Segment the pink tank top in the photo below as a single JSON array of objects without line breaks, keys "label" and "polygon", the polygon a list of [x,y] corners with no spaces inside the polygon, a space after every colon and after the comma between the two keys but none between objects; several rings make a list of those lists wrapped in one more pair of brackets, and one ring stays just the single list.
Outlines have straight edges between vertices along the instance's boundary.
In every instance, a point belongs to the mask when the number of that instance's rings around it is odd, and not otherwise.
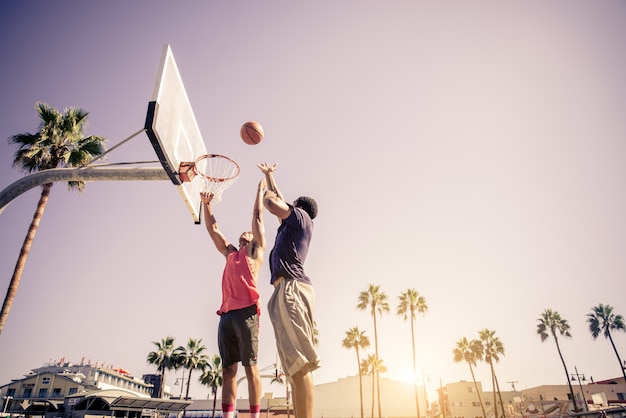
[{"label": "pink tank top", "polygon": [[217,312],[218,315],[234,310],[248,307],[256,304],[259,312],[259,293],[257,289],[257,283],[250,270],[246,255],[246,249],[245,247],[238,251],[233,251],[228,254],[222,280],[222,303],[220,308]]}]

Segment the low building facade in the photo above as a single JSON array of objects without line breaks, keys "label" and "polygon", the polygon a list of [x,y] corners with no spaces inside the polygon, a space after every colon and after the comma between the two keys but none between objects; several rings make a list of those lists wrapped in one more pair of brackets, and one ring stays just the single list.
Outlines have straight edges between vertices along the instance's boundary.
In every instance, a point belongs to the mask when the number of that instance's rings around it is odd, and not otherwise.
[{"label": "low building facade", "polygon": [[123,390],[132,396],[143,398],[150,398],[153,391],[153,385],[133,376],[126,370],[109,366],[85,364],[74,364],[67,362],[60,361],[46,364],[39,368],[33,369],[23,377],[18,379],[13,379],[10,383],[0,386],[0,396],[4,402],[3,407],[4,412],[17,412],[29,410],[49,410],[63,404],[66,398],[80,394],[101,390]]},{"label": "low building facade", "polygon": [[[586,384],[568,385],[544,385],[522,390],[504,391],[495,394],[491,391],[484,391],[481,382],[462,381],[440,385],[436,399],[427,399],[424,386],[417,386],[418,400],[416,405],[416,389],[412,384],[394,381],[384,377],[380,377],[380,397],[371,376],[349,376],[333,382],[318,384],[314,387],[315,402],[314,418],[346,418],[378,416],[380,411],[383,418],[467,418],[494,418],[497,407],[498,416],[517,417],[597,416],[603,414],[621,418],[626,416],[626,382],[622,379],[613,379]],[[184,401],[171,399],[168,389],[164,398],[152,398],[155,385],[134,377],[125,370],[109,366],[58,362],[34,369],[22,378],[0,386],[0,397],[3,401],[3,412],[14,417],[73,418],[113,417],[120,418],[173,418],[185,412],[189,418],[207,418],[213,416],[213,401],[209,399]],[[293,404],[286,398],[274,398],[272,393],[264,394],[261,404],[263,416],[293,415]],[[238,417],[245,418],[250,415],[246,399],[237,399]],[[216,401],[216,416],[220,416],[221,401],[218,397]],[[578,410],[574,413],[574,402]]]}]

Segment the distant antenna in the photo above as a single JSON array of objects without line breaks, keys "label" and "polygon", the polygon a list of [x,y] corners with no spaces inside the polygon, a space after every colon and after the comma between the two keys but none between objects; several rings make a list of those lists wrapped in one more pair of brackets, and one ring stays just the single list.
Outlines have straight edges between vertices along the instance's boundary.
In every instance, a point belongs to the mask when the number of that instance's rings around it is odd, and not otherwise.
[{"label": "distant antenna", "polygon": [[515,393],[516,390],[515,385],[515,383],[518,383],[518,381],[509,381],[506,383],[510,383],[512,385],[512,389]]}]

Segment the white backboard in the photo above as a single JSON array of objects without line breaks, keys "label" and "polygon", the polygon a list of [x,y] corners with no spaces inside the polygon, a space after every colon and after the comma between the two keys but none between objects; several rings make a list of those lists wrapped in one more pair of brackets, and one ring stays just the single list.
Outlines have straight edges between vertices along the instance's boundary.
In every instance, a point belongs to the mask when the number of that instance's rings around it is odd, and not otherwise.
[{"label": "white backboard", "polygon": [[195,223],[200,223],[201,203],[200,199],[201,183],[199,177],[193,181],[184,183],[180,180],[179,173],[180,163],[193,161],[202,155],[207,154],[206,148],[171,49],[169,45],[165,45],[163,51],[161,62],[152,100],[149,104],[145,126],[147,134],[164,168],[172,181],[177,187]]}]

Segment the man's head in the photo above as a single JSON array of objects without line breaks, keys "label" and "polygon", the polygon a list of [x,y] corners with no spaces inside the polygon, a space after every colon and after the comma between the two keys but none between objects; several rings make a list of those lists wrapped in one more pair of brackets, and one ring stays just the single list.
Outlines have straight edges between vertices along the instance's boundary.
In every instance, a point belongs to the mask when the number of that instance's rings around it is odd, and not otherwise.
[{"label": "man's head", "polygon": [[239,242],[240,249],[244,247],[253,240],[253,233],[250,231],[246,231],[248,232],[244,232],[240,235]]},{"label": "man's head", "polygon": [[299,207],[303,209],[303,210],[307,212],[311,219],[314,219],[317,215],[318,211],[318,207],[316,202],[312,197],[302,196],[294,201],[294,207]]}]

